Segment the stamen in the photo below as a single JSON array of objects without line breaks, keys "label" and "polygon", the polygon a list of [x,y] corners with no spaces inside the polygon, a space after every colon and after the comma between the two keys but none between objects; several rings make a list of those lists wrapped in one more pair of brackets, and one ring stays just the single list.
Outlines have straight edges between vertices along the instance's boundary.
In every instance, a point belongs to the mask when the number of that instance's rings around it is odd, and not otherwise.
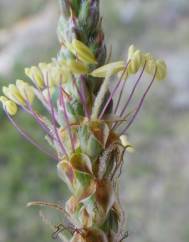
[{"label": "stamen", "polygon": [[125,89],[126,82],[127,81],[123,79],[123,84],[121,88],[120,94],[117,102],[116,105],[114,112],[115,115],[117,111],[122,97],[124,89]]},{"label": "stamen", "polygon": [[140,81],[145,69],[146,63],[146,61],[141,72],[132,90],[126,103],[121,112],[119,116],[121,117],[124,113],[128,106],[130,102],[137,87]]},{"label": "stamen", "polygon": [[57,140],[62,150],[62,151],[67,158],[68,158],[68,155],[64,146],[62,142],[58,133],[56,125],[56,121],[55,116],[54,109],[51,98],[50,93],[48,78],[48,75],[47,77],[47,87],[48,93],[49,103],[51,111],[51,117],[54,130]]},{"label": "stamen", "polygon": [[35,120],[40,126],[48,136],[52,139],[57,141],[56,137],[53,136],[52,131],[44,122],[42,118],[42,116],[41,118],[39,114],[37,114],[31,107],[30,112],[31,116],[32,115]]},{"label": "stamen", "polygon": [[42,120],[42,118],[33,110],[32,105],[31,105],[26,92],[25,93],[26,98],[25,101],[28,108],[27,110],[24,106],[22,108],[34,118],[35,120],[40,126],[50,137],[54,139],[54,138],[50,132],[50,130],[45,124]]},{"label": "stamen", "polygon": [[121,133],[122,134],[124,134],[127,130],[132,124],[141,108],[144,102],[144,100],[150,89],[156,77],[157,71],[157,67],[156,67],[154,75],[144,94],[141,99],[139,104],[132,118],[128,124]]},{"label": "stamen", "polygon": [[49,151],[47,151],[45,147],[44,147],[31,137],[27,132],[17,125],[17,124],[14,120],[8,113],[5,109],[5,112],[9,120],[18,132],[27,140],[37,148],[44,153],[55,160],[59,161],[58,160],[58,157],[56,155],[52,155]]},{"label": "stamen", "polygon": [[124,70],[123,71],[123,72],[117,84],[111,93],[108,100],[107,101],[100,115],[99,114],[99,118],[100,120],[103,116],[108,106],[112,99],[112,98],[116,92],[119,87],[123,77],[127,70],[128,66],[130,62],[130,60],[129,60],[126,65]]},{"label": "stamen", "polygon": [[120,119],[118,122],[114,123],[114,124],[111,129],[112,130],[119,127],[123,122],[127,122],[128,121],[128,117],[135,112],[135,109],[131,111],[124,116],[124,118]]}]

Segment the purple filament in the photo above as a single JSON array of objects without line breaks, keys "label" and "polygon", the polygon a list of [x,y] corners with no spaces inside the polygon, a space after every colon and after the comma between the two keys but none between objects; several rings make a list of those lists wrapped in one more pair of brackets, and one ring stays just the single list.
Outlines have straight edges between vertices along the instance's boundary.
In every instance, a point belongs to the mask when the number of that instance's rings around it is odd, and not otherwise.
[{"label": "purple filament", "polygon": [[126,81],[127,80],[123,80],[123,84],[121,89],[119,97],[114,111],[114,113],[115,115],[117,111],[122,97],[124,89],[125,89]]},{"label": "purple filament", "polygon": [[60,94],[60,105],[62,105],[64,115],[67,127],[68,127],[68,132],[69,134],[72,147],[73,152],[75,149],[74,145],[74,141],[72,133],[71,128],[69,121],[68,115],[67,112],[65,105],[65,102],[64,97],[62,91],[63,91],[61,86],[61,84],[59,88]]},{"label": "purple filament", "polygon": [[84,80],[82,76],[81,78],[81,86],[80,84],[81,92],[81,96],[83,100],[83,102],[85,109],[86,114],[89,120],[90,117],[90,115],[87,105],[87,100],[84,88]]},{"label": "purple filament", "polygon": [[121,133],[122,134],[124,134],[132,124],[140,110],[144,102],[144,100],[150,89],[155,79],[157,71],[157,66],[153,77],[144,94],[141,99],[137,108],[132,118],[128,124]]},{"label": "purple filament", "polygon": [[19,127],[12,117],[10,116],[6,110],[5,111],[5,112],[9,120],[18,132],[27,140],[37,148],[44,153],[50,157],[58,161],[58,157],[56,156],[54,156],[48,151],[40,144],[29,135],[26,131]]},{"label": "purple filament", "polygon": [[87,105],[85,93],[84,90],[83,81],[82,79],[81,88],[81,92],[78,87],[75,79],[73,79],[73,82],[76,88],[80,98],[80,100],[84,107],[85,114],[89,120],[90,117],[89,110],[88,111]]},{"label": "purple filament", "polygon": [[128,66],[130,62],[130,60],[129,60],[126,65],[124,70],[123,71],[123,72],[117,84],[114,88],[109,97],[100,115],[99,114],[99,118],[100,120],[103,116],[108,106],[112,99],[112,98],[116,92],[119,87],[119,86],[121,83],[123,77],[127,70]]},{"label": "purple filament", "polygon": [[143,68],[134,86],[132,90],[126,103],[121,112],[119,116],[121,117],[124,113],[128,106],[130,102],[137,87],[140,81],[145,69],[146,63],[145,63]]},{"label": "purple filament", "polygon": [[50,93],[50,91],[48,81],[48,76],[47,79],[47,87],[48,93],[49,103],[51,111],[51,117],[54,130],[57,140],[57,141],[59,144],[62,150],[62,151],[67,157],[68,159],[68,155],[64,146],[62,142],[61,141],[60,137],[58,133],[56,125],[56,121],[55,116],[54,109],[51,98]]},{"label": "purple filament", "polygon": [[29,111],[28,110],[23,107],[27,112],[29,112],[29,114],[31,114],[36,121],[40,126],[48,135],[50,138],[54,139],[53,135],[52,135],[50,130],[44,122],[43,123],[40,117],[33,109],[28,99],[28,97],[26,101],[26,102],[29,109]]}]

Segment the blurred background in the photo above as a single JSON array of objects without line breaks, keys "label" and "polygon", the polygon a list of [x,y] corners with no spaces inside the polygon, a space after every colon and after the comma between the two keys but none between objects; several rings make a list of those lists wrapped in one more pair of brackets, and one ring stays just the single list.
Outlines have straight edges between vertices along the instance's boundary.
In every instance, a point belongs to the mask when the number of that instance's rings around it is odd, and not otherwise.
[{"label": "blurred background", "polygon": [[[113,45],[113,52],[112,59],[117,60],[125,57],[128,46],[133,43],[141,49],[152,52],[156,56],[163,57],[167,62],[169,75],[166,82],[156,83],[153,87],[150,94],[146,100],[144,107],[133,126],[129,129],[129,137],[136,150],[133,154],[127,157],[121,180],[121,200],[126,213],[129,234],[128,242],[189,242],[189,236],[189,101],[189,4],[188,0],[102,0],[102,7],[103,23],[108,46]],[[30,200],[64,201],[67,197],[68,192],[56,173],[55,162],[44,155],[25,141],[20,136],[10,124],[0,108],[0,242],[31,242],[52,241],[50,229],[39,218],[37,209],[26,209],[25,204]],[[20,0],[0,0],[0,87],[15,80],[24,78],[23,68],[43,61],[48,62],[57,52],[59,47],[56,36],[56,25],[59,14],[57,1],[47,0],[34,0],[30,1]],[[40,130],[31,119],[26,117],[19,113],[17,118],[20,124],[31,132],[37,138],[41,136]],[[55,212],[45,211],[53,223],[61,222],[61,216]]]}]

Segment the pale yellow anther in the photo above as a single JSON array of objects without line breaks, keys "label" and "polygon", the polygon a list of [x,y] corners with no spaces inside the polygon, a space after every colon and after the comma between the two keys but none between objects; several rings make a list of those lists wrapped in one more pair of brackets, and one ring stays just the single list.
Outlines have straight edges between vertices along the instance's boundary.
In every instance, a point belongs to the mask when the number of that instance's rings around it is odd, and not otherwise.
[{"label": "pale yellow anther", "polygon": [[17,106],[13,101],[9,100],[7,101],[6,101],[4,105],[5,105],[5,108],[8,113],[8,114],[12,116],[16,114],[18,109]]},{"label": "pale yellow anther", "polygon": [[70,71],[74,74],[86,74],[88,71],[88,67],[82,63],[78,61],[72,60],[68,60],[66,64]]},{"label": "pale yellow anther", "polygon": [[63,65],[60,66],[61,77],[60,75],[61,81],[62,83],[66,83],[67,81],[71,80],[72,76],[70,71],[65,64]]},{"label": "pale yellow anther", "polygon": [[128,73],[129,75],[137,73],[140,67],[135,61],[134,59],[132,60],[131,60],[128,66]]},{"label": "pale yellow anther", "polygon": [[144,56],[146,61],[153,60],[154,60],[154,57],[149,53],[145,53]]},{"label": "pale yellow anther", "polygon": [[147,58],[149,59],[146,59],[146,65],[145,70],[148,74],[153,75],[154,75],[156,68],[156,63],[155,59],[151,58]]},{"label": "pale yellow anther", "polygon": [[38,88],[42,89],[44,87],[44,83],[43,76],[39,68],[35,66],[30,67],[32,68],[25,68],[25,73],[33,82]]},{"label": "pale yellow anther", "polygon": [[75,38],[72,42],[72,44],[70,50],[72,50],[73,51],[76,56],[77,54],[78,59],[87,64],[97,64],[96,59],[94,55],[90,49],[90,48],[80,41],[76,39]]},{"label": "pale yellow anther", "polygon": [[139,66],[140,66],[144,65],[145,61],[145,57],[143,53],[139,50],[138,50],[134,53],[133,58],[134,59],[136,64]]},{"label": "pale yellow anther", "polygon": [[130,144],[126,135],[121,135],[120,138],[121,144],[126,148],[128,152],[134,152],[134,149],[132,145]]},{"label": "pale yellow anther", "polygon": [[157,60],[156,63],[157,70],[156,77],[157,80],[164,80],[166,78],[167,72],[167,67],[164,61],[162,60]]},{"label": "pale yellow anther", "polygon": [[4,96],[0,96],[0,102],[2,102],[3,106],[7,100],[8,102],[8,100],[9,99]]},{"label": "pale yellow anther", "polygon": [[102,66],[96,69],[91,73],[90,74],[91,76],[96,77],[102,78],[107,76],[108,73],[111,73],[112,75],[124,70],[126,65],[124,62],[125,61],[120,61],[116,62],[110,63],[109,64]]},{"label": "pale yellow anther", "polygon": [[16,80],[16,86],[20,93],[23,98],[31,103],[32,103],[34,98],[34,94],[33,87],[31,86],[27,83],[22,80]]},{"label": "pale yellow anther", "polygon": [[133,55],[136,51],[137,50],[134,45],[131,45],[128,50],[128,60],[132,59]]},{"label": "pale yellow anther", "polygon": [[20,105],[25,105],[25,102],[22,96],[16,86],[12,84],[11,84],[7,87],[3,87],[2,90],[5,96],[6,96],[10,99],[16,103]]},{"label": "pale yellow anther", "polygon": [[140,68],[140,67],[144,65],[145,61],[145,59],[144,55],[141,51],[136,49],[133,45],[131,45],[128,50],[128,61],[130,61],[130,62],[128,66],[128,74],[130,75],[132,74],[136,74]]}]

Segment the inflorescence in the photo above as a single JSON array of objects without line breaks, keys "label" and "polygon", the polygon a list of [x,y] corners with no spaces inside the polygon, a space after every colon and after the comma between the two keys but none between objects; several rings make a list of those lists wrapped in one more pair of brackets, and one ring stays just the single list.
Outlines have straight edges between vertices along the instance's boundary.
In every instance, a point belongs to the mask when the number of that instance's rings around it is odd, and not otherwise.
[{"label": "inflorescence", "polygon": [[[64,6],[58,29],[58,35],[62,46],[58,57],[53,59],[51,63],[41,63],[37,66],[33,66],[25,69],[26,76],[30,78],[31,82],[20,80],[1,89],[4,95],[0,97],[5,113],[18,131],[34,145],[54,159],[58,161],[57,167],[59,176],[67,185],[72,195],[63,208],[55,204],[35,202],[28,205],[38,205],[48,206],[62,211],[68,222],[64,224],[61,233],[62,241],[77,241],[86,242],[93,241],[104,242],[111,241],[123,241],[123,231],[124,215],[122,211],[117,190],[117,184],[122,168],[125,151],[133,151],[133,147],[127,139],[126,132],[134,121],[154,81],[165,79],[167,71],[165,61],[154,58],[151,54],[143,52],[131,45],[128,51],[128,55],[126,60],[110,63],[106,55],[106,48],[104,44],[104,37],[101,27],[101,19],[99,15],[99,1],[76,1],[61,1]],[[51,152],[45,147],[34,139],[28,132],[18,125],[14,117],[19,109],[27,113],[33,117],[45,133],[45,138],[53,148],[55,152]],[[130,110],[130,106],[137,88],[145,76],[148,80],[150,75],[150,81],[139,102],[134,109]],[[131,76],[137,76],[130,93],[126,93],[125,87]],[[41,102],[45,110],[42,114],[36,111],[34,103],[36,99]],[[90,18],[85,12],[88,5]],[[87,29],[86,34],[81,31]],[[89,30],[95,28],[94,32]],[[113,84],[110,85],[110,78]]]}]

